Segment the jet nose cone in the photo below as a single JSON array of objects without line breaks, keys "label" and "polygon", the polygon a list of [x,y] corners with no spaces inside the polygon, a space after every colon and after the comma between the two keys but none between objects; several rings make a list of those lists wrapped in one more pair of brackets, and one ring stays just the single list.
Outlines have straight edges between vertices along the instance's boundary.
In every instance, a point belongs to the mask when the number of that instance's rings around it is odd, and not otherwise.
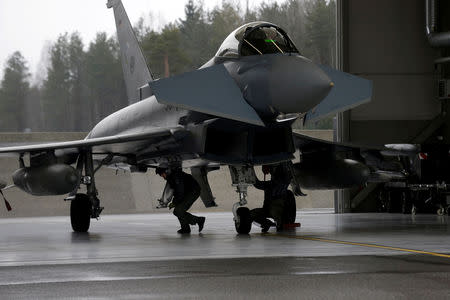
[{"label": "jet nose cone", "polygon": [[329,77],[316,65],[308,59],[300,56],[280,56],[274,58],[272,65],[272,69],[270,73],[269,88],[272,107],[279,112],[284,113],[302,113],[311,109],[321,102],[328,94],[334,85]]},{"label": "jet nose cone", "polygon": [[293,113],[303,113],[309,111],[322,101],[328,94],[333,87],[333,83],[326,73],[318,66],[308,59],[298,55],[289,55],[271,54],[273,55],[255,56],[246,57],[234,65],[230,64],[229,68],[235,67],[234,71],[230,72],[234,74],[236,82],[240,85],[244,97],[260,116],[266,120],[272,120],[277,117],[280,113],[286,114]]}]

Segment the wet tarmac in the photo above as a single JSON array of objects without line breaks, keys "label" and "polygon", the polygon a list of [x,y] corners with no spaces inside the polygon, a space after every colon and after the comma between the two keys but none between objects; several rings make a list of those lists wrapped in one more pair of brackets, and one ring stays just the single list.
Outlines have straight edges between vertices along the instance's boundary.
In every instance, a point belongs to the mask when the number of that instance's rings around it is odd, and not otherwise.
[{"label": "wet tarmac", "polygon": [[327,210],[298,212],[297,218],[303,225],[296,230],[279,233],[273,230],[263,235],[255,225],[250,235],[236,235],[231,213],[208,213],[204,231],[199,234],[194,226],[191,235],[177,235],[178,224],[174,216],[169,214],[123,215],[106,215],[98,222],[94,220],[89,234],[78,234],[71,232],[69,217],[0,219],[0,299],[18,298],[59,299],[63,298],[178,299],[245,298],[272,299],[276,298],[317,299],[450,299],[450,220],[449,216],[384,214],[352,214],[336,215]]}]

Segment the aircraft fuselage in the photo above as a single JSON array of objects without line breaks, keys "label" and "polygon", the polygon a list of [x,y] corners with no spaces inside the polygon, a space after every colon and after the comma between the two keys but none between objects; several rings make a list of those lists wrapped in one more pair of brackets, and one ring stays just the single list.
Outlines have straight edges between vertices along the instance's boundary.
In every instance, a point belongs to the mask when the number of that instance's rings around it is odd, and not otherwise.
[{"label": "aircraft fuselage", "polygon": [[[265,127],[225,119],[179,108],[175,106],[160,104],[154,95],[130,105],[110,115],[98,123],[87,137],[94,138],[115,135],[142,132],[154,127],[169,128],[181,126],[201,127],[204,122],[213,122],[205,126],[205,130],[192,134],[191,139],[185,139],[189,145],[181,145],[183,150],[179,157],[171,151],[171,160],[185,161],[183,165],[193,165],[214,163],[233,164],[258,164],[276,162],[291,159],[294,148],[292,144],[291,122],[277,122],[276,117],[282,114],[305,112],[312,108],[326,96],[330,89],[330,79],[309,60],[297,54],[273,54],[235,58],[227,58],[215,57],[200,68],[204,68],[219,64],[223,64],[243,94],[244,98],[265,122]],[[166,159],[159,152],[160,159],[156,161],[148,160],[154,151],[145,152],[145,143],[124,145],[120,152],[136,153],[136,148],[142,148],[140,158],[144,164],[157,164]],[[186,149],[192,150],[187,154]],[[192,147],[192,143],[199,147]]]},{"label": "aircraft fuselage", "polygon": [[[106,152],[128,153],[134,157],[135,163],[147,165],[159,165],[162,161],[171,162],[176,161],[185,165],[217,163],[226,164],[248,165],[279,162],[291,159],[294,151],[291,125],[293,121],[318,105],[328,94],[334,85],[322,69],[307,58],[301,56],[285,32],[274,24],[263,22],[253,22],[240,27],[231,33],[224,41],[215,56],[199,69],[211,70],[221,76],[198,79],[195,74],[180,75],[183,79],[190,78],[194,81],[183,81],[174,97],[178,100],[170,102],[165,98],[174,96],[173,85],[165,86],[154,81],[147,85],[146,97],[141,87],[138,96],[141,100],[110,115],[96,125],[86,138],[94,138],[143,132],[156,127],[163,128],[189,127],[188,133],[179,144],[175,141],[170,146],[170,151],[164,152],[169,145],[146,145],[145,141],[122,145],[118,152],[115,145],[105,145],[102,150]],[[125,59],[124,71],[132,83],[136,74],[146,74],[146,66],[127,65],[128,59]],[[199,96],[197,101],[195,96],[187,96],[182,93],[186,89],[204,89],[209,91],[208,96]],[[225,90],[235,89],[239,95],[222,97],[221,103],[213,97]],[[239,110],[226,110],[234,105],[226,103],[230,97],[242,104]],[[217,85],[217,89],[202,85],[203,81],[216,82],[224,81],[223,85]],[[223,65],[224,69],[215,72],[214,66]],[[208,110],[209,102],[216,102],[213,109]],[[156,96],[157,88],[161,88],[160,94],[166,97]],[[130,56],[129,60],[134,62],[134,56]],[[246,113],[241,113],[241,109],[247,109]]]}]

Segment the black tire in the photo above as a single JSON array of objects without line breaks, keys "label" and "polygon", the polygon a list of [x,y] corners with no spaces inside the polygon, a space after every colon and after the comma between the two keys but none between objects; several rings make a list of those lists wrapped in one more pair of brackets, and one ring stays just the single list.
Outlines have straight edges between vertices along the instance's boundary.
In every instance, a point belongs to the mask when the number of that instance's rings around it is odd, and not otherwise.
[{"label": "black tire", "polygon": [[239,222],[235,221],[235,225],[236,231],[240,234],[247,234],[251,231],[252,221],[250,215],[250,210],[246,207],[239,207],[236,212],[239,217]]},{"label": "black tire", "polygon": [[284,204],[283,215],[283,223],[286,224],[291,224],[295,223],[296,217],[296,203],[294,194],[289,190],[288,191],[285,200]]},{"label": "black tire", "polygon": [[71,225],[74,232],[86,232],[89,230],[90,224],[92,206],[91,202],[89,198],[86,194],[77,194],[74,200],[71,201],[70,211]]}]

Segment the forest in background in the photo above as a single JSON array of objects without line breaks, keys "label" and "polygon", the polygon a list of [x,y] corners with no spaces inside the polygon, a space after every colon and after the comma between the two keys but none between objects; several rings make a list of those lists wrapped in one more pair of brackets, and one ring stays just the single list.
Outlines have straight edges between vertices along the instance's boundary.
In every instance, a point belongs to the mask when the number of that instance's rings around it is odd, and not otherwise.
[{"label": "forest in background", "polygon": [[[48,61],[44,62],[45,68],[39,76],[40,81],[31,83],[31,76],[25,59],[19,51],[13,52],[4,65],[3,76],[0,81],[0,132],[73,131],[88,131],[100,120],[128,104],[123,77],[118,44],[116,36],[109,36],[103,32],[98,32],[94,40],[86,46],[78,32],[61,34],[48,48]],[[133,27],[150,68],[156,78],[178,74],[198,68],[213,56],[227,35],[242,24],[258,20],[268,21],[278,25],[284,29],[295,43],[301,54],[320,64],[335,66],[336,39],[335,34],[335,0],[287,0],[279,4],[275,2],[264,2],[260,6],[250,9],[241,7],[230,0],[223,0],[222,5],[206,11],[201,1],[188,0],[185,6],[185,17],[176,21],[166,24],[159,30],[150,27],[143,17]],[[332,119],[328,118],[311,125],[314,129],[332,129]],[[164,64],[168,61],[168,69]]]}]

